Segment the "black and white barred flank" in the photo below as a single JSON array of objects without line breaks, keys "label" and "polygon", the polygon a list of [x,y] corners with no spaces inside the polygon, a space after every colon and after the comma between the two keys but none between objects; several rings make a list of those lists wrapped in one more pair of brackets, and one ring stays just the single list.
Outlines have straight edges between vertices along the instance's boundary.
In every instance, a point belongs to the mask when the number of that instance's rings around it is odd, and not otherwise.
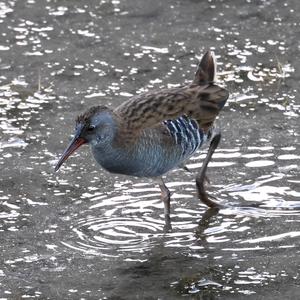
[{"label": "black and white barred flank", "polygon": [[210,138],[211,132],[206,133],[199,127],[197,122],[193,119],[187,117],[184,115],[174,120],[167,120],[163,122],[166,126],[169,132],[174,139],[176,144],[181,146],[182,150],[182,157],[186,157],[190,156]]}]

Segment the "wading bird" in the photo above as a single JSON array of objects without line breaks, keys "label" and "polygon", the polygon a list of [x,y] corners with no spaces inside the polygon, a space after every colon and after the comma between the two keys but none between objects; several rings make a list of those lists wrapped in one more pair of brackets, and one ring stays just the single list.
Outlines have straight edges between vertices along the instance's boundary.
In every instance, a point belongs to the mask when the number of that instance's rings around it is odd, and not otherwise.
[{"label": "wading bird", "polygon": [[199,197],[201,201],[210,207],[219,207],[217,203],[209,198],[204,187],[207,166],[220,141],[221,135],[219,131],[215,129],[214,122],[217,116],[227,101],[229,94],[227,90],[215,84],[216,68],[216,62],[213,53],[208,51],[202,58],[199,64],[193,81],[189,84],[173,88],[156,90],[140,94],[130,99],[114,109],[103,106],[95,106],[90,108],[85,112],[77,117],[74,137],[62,155],[55,168],[55,172],[73,152],[83,144],[89,144],[95,159],[103,168],[110,172],[132,176],[153,178],[158,182],[161,192],[161,198],[164,204],[164,210],[165,218],[169,220],[170,212],[170,193],[162,178],[167,172],[181,166],[206,142],[211,142],[200,172],[196,178],[196,183]]}]

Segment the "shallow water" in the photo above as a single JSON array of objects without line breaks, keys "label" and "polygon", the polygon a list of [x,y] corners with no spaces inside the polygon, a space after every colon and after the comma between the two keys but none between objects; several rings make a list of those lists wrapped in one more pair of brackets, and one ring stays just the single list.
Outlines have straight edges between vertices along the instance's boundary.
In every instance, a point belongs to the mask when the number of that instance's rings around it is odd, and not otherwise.
[{"label": "shallow water", "polygon": [[[298,1],[177,1],[81,1],[11,0],[0,2],[0,219],[0,299],[7,299],[220,299],[297,299],[299,294],[300,204],[299,88],[299,5]],[[198,58],[208,48],[214,49],[218,58],[219,82],[230,90],[231,96],[217,123],[222,131],[222,141],[209,166],[210,194],[227,205],[219,211],[208,210],[197,200],[194,179],[205,155],[205,149],[194,156],[187,165],[191,172],[176,170],[167,175],[166,182],[172,193],[172,231],[164,233],[163,206],[159,198],[159,189],[149,180],[108,174],[95,164],[87,147],[83,147],[54,175],[54,165],[72,135],[75,116],[91,105],[102,104],[115,107],[137,92],[182,83],[192,78]]]}]

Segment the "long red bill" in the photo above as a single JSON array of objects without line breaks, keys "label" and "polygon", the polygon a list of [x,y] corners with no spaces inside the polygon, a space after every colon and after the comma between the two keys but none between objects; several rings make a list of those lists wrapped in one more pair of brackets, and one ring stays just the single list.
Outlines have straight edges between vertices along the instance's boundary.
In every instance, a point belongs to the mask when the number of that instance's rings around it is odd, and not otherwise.
[{"label": "long red bill", "polygon": [[86,140],[82,138],[75,136],[72,141],[71,141],[69,145],[63,153],[57,164],[55,168],[55,172],[58,171],[61,166],[73,152],[77,149],[82,145],[86,143]]}]

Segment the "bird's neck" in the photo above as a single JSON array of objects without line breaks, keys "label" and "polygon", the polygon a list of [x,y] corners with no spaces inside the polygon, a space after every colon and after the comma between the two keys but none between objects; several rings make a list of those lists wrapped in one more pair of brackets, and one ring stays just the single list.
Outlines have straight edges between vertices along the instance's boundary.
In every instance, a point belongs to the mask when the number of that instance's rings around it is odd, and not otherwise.
[{"label": "bird's neck", "polygon": [[[103,145],[93,146],[92,144],[92,151],[95,159],[102,167],[110,172],[135,176],[148,176],[144,169],[159,159],[155,156],[160,156],[162,151],[162,147],[159,134],[154,129],[148,129],[147,132],[142,132],[138,135],[126,134],[117,132],[115,140],[111,143]],[[148,162],[149,158],[151,158],[151,162]],[[146,170],[150,172],[152,170]]]},{"label": "bird's neck", "polygon": [[131,169],[130,171],[131,162],[134,162],[134,147],[130,147],[130,145],[125,146],[127,147],[122,147],[117,143],[108,143],[104,145],[91,145],[92,151],[95,159],[102,167],[110,172],[115,173],[130,175]]}]

